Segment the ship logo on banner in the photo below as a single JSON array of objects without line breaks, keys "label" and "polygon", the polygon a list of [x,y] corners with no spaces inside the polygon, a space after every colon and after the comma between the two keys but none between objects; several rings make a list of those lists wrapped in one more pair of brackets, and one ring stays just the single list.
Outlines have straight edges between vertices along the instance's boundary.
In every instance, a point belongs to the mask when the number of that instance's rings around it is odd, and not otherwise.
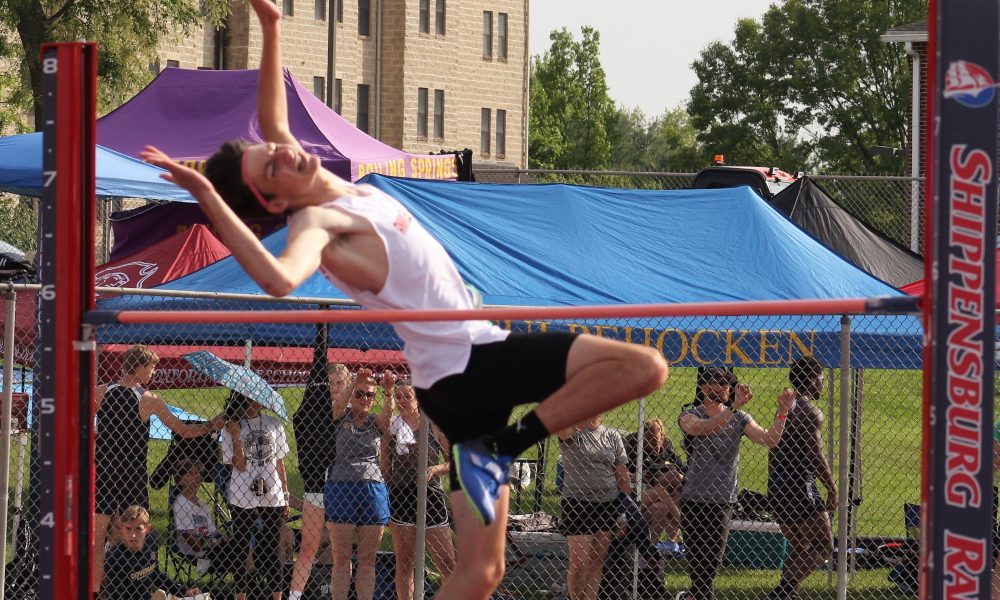
[{"label": "ship logo on banner", "polygon": [[989,71],[978,64],[962,60],[950,62],[946,73],[943,94],[945,98],[953,99],[961,105],[971,108],[981,108],[987,106],[994,100],[996,84]]},{"label": "ship logo on banner", "polygon": [[128,263],[111,267],[98,272],[95,276],[95,286],[143,288],[145,281],[158,271],[159,264],[140,261],[134,261]]}]

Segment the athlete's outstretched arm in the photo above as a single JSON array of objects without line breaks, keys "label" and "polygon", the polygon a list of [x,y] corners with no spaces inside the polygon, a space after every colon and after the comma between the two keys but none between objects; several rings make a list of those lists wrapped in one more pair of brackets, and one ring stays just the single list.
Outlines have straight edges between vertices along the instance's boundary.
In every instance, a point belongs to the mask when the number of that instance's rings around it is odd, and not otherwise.
[{"label": "athlete's outstretched arm", "polygon": [[193,169],[171,160],[166,154],[149,145],[140,154],[140,158],[169,171],[161,177],[186,189],[194,196],[224,242],[242,267],[265,292],[274,296],[283,296],[290,293],[318,269],[322,250],[329,243],[331,234],[324,228],[316,225],[316,220],[310,214],[294,220],[288,235],[289,242],[281,256],[275,257],[261,243],[258,239],[221,198],[205,176]]},{"label": "athlete's outstretched arm", "polygon": [[299,148],[298,142],[292,135],[289,128],[287,108],[287,101],[281,62],[280,33],[281,10],[272,0],[249,0],[261,23],[263,38],[263,43],[257,92],[258,116],[264,139],[269,142],[292,145]]}]

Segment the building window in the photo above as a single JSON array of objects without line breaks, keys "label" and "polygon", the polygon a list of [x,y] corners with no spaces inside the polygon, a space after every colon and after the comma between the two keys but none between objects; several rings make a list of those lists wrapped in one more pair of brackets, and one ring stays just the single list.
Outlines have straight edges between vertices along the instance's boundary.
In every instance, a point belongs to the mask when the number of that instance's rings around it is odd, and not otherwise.
[{"label": "building window", "polygon": [[371,5],[371,0],[359,0],[358,5],[358,33],[362,36],[370,36]]},{"label": "building window", "polygon": [[429,33],[430,27],[429,0],[420,0],[419,5],[419,33]]},{"label": "building window", "polygon": [[442,36],[445,35],[446,29],[446,6],[445,4],[446,0],[436,0],[435,5],[435,33]]},{"label": "building window", "polygon": [[167,68],[178,68],[181,66],[180,65],[179,61],[175,60],[166,60]]},{"label": "building window", "polygon": [[490,151],[490,139],[491,117],[491,110],[488,108],[481,108],[481,145],[480,152],[484,155],[489,155]]},{"label": "building window", "polygon": [[325,103],[325,98],[326,84],[325,77],[317,76],[313,76],[313,92],[316,97]]},{"label": "building window", "polygon": [[497,158],[504,158],[505,154],[506,113],[506,111],[498,109],[496,112],[495,146]]},{"label": "building window", "polygon": [[160,67],[159,58],[155,61],[149,63],[148,68],[149,72],[155,75],[160,72]]},{"label": "building window", "polygon": [[359,84],[357,87],[357,116],[356,125],[364,133],[369,133],[369,100],[370,86],[366,84]]},{"label": "building window", "polygon": [[327,4],[326,0],[315,0],[314,7],[314,18],[317,20],[326,20],[326,13],[327,9],[326,4]]},{"label": "building window", "polygon": [[333,108],[336,113],[341,114],[342,112],[342,80],[338,78],[339,79],[335,79],[334,90],[334,103]]},{"label": "building window", "polygon": [[497,54],[499,59],[504,60],[508,59],[508,15],[505,13],[498,13],[497,29],[498,41],[498,45]]},{"label": "building window", "polygon": [[420,137],[427,137],[428,115],[428,88],[418,88],[417,109],[417,135]]},{"label": "building window", "polygon": [[444,104],[445,100],[444,95],[444,90],[435,90],[434,95],[434,137],[437,139],[442,139],[445,137],[444,132]]},{"label": "building window", "polygon": [[336,11],[336,19],[338,23],[343,23],[344,19],[344,11],[343,13],[344,0],[333,0]]},{"label": "building window", "polygon": [[493,17],[492,12],[484,11],[483,16],[483,59],[492,59],[493,31]]},{"label": "building window", "polygon": [[294,0],[283,0],[282,5],[283,3],[282,11],[284,16],[294,16]]}]

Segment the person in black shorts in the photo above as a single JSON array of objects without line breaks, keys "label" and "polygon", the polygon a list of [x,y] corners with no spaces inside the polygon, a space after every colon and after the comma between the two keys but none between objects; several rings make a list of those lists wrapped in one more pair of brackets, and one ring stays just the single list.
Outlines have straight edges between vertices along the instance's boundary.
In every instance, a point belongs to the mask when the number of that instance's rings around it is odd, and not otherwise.
[{"label": "person in black shorts", "polygon": [[[794,361],[789,370],[789,380],[795,394],[795,404],[787,416],[787,424],[778,444],[769,453],[768,497],[774,518],[790,545],[790,552],[785,561],[779,585],[768,594],[770,600],[783,600],[797,597],[802,581],[831,555],[833,548],[833,537],[828,511],[834,511],[838,502],[838,491],[828,462],[823,452],[821,434],[824,415],[813,402],[821,396],[823,388],[823,368],[814,357],[804,357]],[[828,492],[825,500],[820,496],[816,483],[817,476]]]},{"label": "person in black shorts", "polygon": [[426,512],[426,545],[444,583],[451,575],[455,566],[455,554],[446,495],[440,479],[449,472],[449,444],[439,428],[432,424],[428,436],[427,462],[420,466],[418,454],[418,442],[421,432],[421,417],[413,388],[408,382],[399,382],[393,390],[399,414],[391,420],[388,435],[383,436],[383,471],[389,488],[390,520],[394,553],[397,596],[398,600],[413,600],[415,549],[418,513],[418,476],[422,469],[427,475]]},{"label": "person in black shorts", "polygon": [[147,463],[150,416],[155,414],[166,427],[185,438],[193,438],[221,429],[225,420],[221,414],[209,422],[201,424],[186,423],[173,414],[159,396],[145,389],[151,380],[159,360],[156,354],[146,346],[139,345],[128,348],[123,355],[122,375],[119,383],[99,386],[95,389],[96,421],[95,452],[95,535],[93,569],[93,592],[98,592],[104,576],[105,544],[111,517],[120,514],[130,506],[148,507],[148,478]]},{"label": "person in black shorts", "polygon": [[622,501],[619,497],[630,497],[632,493],[623,438],[618,431],[603,426],[601,416],[559,432],[561,458],[563,469],[563,484],[560,492],[562,513],[559,526],[567,539],[569,562],[567,574],[567,589],[572,600],[597,600],[604,564],[618,518],[622,513]]},{"label": "person in black shorts", "polygon": [[[189,190],[241,266],[269,295],[286,296],[318,270],[337,288],[367,309],[473,311],[477,304],[448,251],[401,201],[372,186],[348,182],[323,167],[321,157],[306,150],[291,130],[281,53],[281,9],[269,0],[249,0],[261,24],[261,58],[257,90],[259,144],[237,139],[226,143],[206,162],[204,174],[148,145],[139,156],[166,170],[164,178]],[[458,548],[456,572],[437,593],[438,600],[487,600],[502,580],[509,488],[505,485],[513,458],[554,433],[660,389],[668,377],[668,364],[659,350],[591,334],[571,335],[559,333],[512,334],[481,318],[434,321],[394,321],[391,325],[402,341],[419,403],[452,444],[452,467],[455,483],[452,506]],[[279,256],[272,254],[243,222],[255,215],[289,215],[288,239]],[[515,405],[540,403],[511,425],[507,422]]]}]

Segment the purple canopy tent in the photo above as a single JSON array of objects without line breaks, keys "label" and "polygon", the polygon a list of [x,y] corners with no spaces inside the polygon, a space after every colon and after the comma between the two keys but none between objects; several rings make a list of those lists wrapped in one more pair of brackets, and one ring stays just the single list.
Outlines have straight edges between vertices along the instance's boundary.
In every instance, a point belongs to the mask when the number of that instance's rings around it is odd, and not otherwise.
[{"label": "purple canopy tent", "polygon": [[[224,141],[241,138],[251,141],[261,141],[261,132],[257,122],[256,93],[258,74],[257,70],[193,70],[166,68],[150,84],[122,106],[98,120],[98,143],[130,156],[136,156],[146,144],[153,144],[173,157],[198,163],[214,153]],[[356,180],[369,173],[428,179],[455,179],[457,175],[455,155],[417,155],[404,152],[383,143],[360,131],[304,88],[285,70],[290,130],[306,150],[320,157],[324,167],[346,179]]]}]

